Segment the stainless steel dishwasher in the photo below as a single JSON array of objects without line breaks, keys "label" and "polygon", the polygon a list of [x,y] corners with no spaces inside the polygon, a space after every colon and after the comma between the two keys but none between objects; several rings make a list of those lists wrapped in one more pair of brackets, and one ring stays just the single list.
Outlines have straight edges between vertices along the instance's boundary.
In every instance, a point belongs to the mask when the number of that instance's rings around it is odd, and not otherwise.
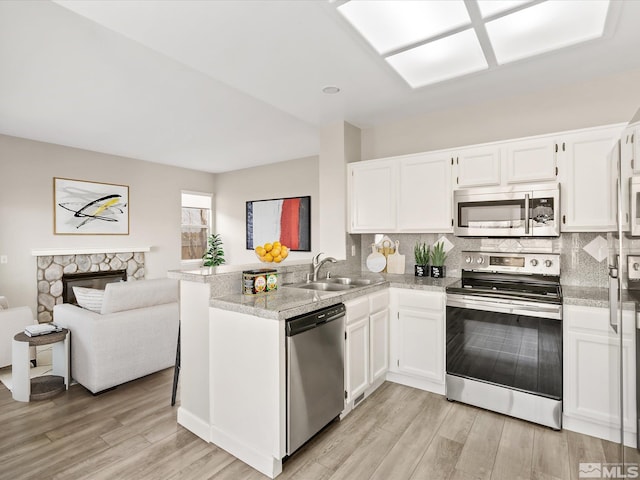
[{"label": "stainless steel dishwasher", "polygon": [[344,327],[345,305],[340,304],[289,319],[286,324],[287,376],[287,455],[290,455],[341,413],[344,407]]}]

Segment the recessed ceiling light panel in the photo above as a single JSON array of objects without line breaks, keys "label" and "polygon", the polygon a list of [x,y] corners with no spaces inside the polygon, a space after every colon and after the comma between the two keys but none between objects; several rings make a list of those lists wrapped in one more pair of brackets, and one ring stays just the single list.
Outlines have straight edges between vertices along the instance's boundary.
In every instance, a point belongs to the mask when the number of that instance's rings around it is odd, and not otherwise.
[{"label": "recessed ceiling light panel", "polygon": [[462,0],[361,0],[357,1],[353,0],[339,6],[338,10],[380,54],[388,53],[405,46],[413,44],[446,32],[453,29],[465,26],[470,24],[469,14]]},{"label": "recessed ceiling light panel", "polygon": [[516,7],[527,3],[531,3],[532,0],[478,0],[477,3],[483,19],[512,9]]},{"label": "recessed ceiling light panel", "polygon": [[555,0],[541,3],[486,23],[487,32],[495,53],[498,63],[502,64],[569,46],[602,36],[609,5],[609,0]]},{"label": "recessed ceiling light panel", "polygon": [[471,73],[486,69],[488,65],[474,30],[470,29],[454,35],[448,36],[421,46],[386,58],[389,64],[408,82],[411,87],[415,88]]}]

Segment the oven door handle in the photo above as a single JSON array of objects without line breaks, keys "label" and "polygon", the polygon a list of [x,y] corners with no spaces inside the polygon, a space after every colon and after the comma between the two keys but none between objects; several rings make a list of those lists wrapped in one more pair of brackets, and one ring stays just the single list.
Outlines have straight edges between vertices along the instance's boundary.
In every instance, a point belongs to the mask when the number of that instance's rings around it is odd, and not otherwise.
[{"label": "oven door handle", "polygon": [[499,302],[488,300],[483,300],[462,295],[447,295],[447,306],[500,313],[541,317],[552,319],[561,320],[562,316],[562,306],[554,304],[553,305],[541,303],[529,304],[516,303],[508,300]]}]

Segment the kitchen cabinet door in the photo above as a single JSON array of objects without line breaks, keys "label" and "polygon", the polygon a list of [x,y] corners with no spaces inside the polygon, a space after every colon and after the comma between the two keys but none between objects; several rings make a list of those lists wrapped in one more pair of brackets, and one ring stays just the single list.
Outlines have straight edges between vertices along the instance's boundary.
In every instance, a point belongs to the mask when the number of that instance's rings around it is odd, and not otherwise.
[{"label": "kitchen cabinet door", "polygon": [[499,146],[491,146],[487,147],[479,147],[460,150],[455,156],[455,164],[457,168],[456,188],[463,188],[481,186],[491,186],[500,185],[501,181],[501,150]]},{"label": "kitchen cabinet door", "polygon": [[433,232],[444,233],[452,231],[451,157],[448,152],[432,154],[423,154],[401,159],[399,163],[399,181],[398,230],[404,232]]},{"label": "kitchen cabinet door", "polygon": [[349,223],[351,233],[377,233],[394,231],[396,227],[397,194],[396,189],[396,167],[391,159],[383,161],[357,162],[348,165],[349,209],[350,216]]},{"label": "kitchen cabinet door", "polygon": [[370,315],[370,383],[373,384],[379,379],[385,376],[388,369],[389,359],[389,310],[388,308]]},{"label": "kitchen cabinet door", "polygon": [[395,371],[428,380],[436,384],[444,384],[444,358],[445,340],[444,336],[445,318],[445,297],[443,293],[407,290],[396,290],[392,296],[392,300],[397,318],[393,320],[396,324],[393,330],[396,338],[394,337]]},{"label": "kitchen cabinet door", "polygon": [[[618,394],[620,378],[619,369],[619,341],[616,334],[609,327],[609,309],[568,305],[564,309],[564,317],[563,321],[564,333],[563,377],[564,381],[563,396],[563,412],[571,429],[615,441],[619,441],[620,399]],[[624,378],[623,393],[624,425],[627,437],[633,437],[636,428],[635,353],[634,339],[635,331],[635,312],[629,310],[623,312],[623,332],[630,332],[623,335],[623,366]],[[570,424],[577,421],[579,426]]]},{"label": "kitchen cabinet door", "polygon": [[369,316],[346,326],[346,378],[347,402],[351,402],[360,395],[364,393],[369,384]]},{"label": "kitchen cabinet door", "polygon": [[540,182],[551,181],[556,180],[557,174],[556,153],[558,149],[558,144],[551,138],[543,138],[531,140],[510,142],[505,144],[507,183]]},{"label": "kitchen cabinet door", "polygon": [[559,159],[559,167],[561,186],[562,231],[616,231],[616,178],[615,159],[612,153],[615,144],[621,133],[621,127],[609,127],[568,135],[562,140],[566,147]]}]

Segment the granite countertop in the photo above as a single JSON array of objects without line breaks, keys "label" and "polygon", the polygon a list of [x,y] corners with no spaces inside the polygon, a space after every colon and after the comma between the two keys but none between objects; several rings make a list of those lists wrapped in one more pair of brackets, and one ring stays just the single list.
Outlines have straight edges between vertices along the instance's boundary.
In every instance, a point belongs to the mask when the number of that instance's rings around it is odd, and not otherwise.
[{"label": "granite countertop", "polygon": [[234,294],[213,298],[209,301],[211,307],[254,315],[259,317],[279,320],[286,319],[346,301],[390,287],[444,292],[446,286],[458,280],[454,278],[435,279],[426,277],[416,277],[412,275],[382,274],[372,274],[368,272],[354,272],[348,275],[369,278],[377,282],[373,284],[342,291],[322,291],[302,289],[285,285],[279,286],[278,291],[259,295],[252,295]]},{"label": "granite countertop", "polygon": [[[568,305],[590,306],[592,307],[609,308],[609,291],[607,288],[593,287],[569,286],[562,286],[563,300],[563,304]],[[630,294],[627,290],[623,290],[623,309],[636,309],[636,302],[640,301],[640,297]]]}]

